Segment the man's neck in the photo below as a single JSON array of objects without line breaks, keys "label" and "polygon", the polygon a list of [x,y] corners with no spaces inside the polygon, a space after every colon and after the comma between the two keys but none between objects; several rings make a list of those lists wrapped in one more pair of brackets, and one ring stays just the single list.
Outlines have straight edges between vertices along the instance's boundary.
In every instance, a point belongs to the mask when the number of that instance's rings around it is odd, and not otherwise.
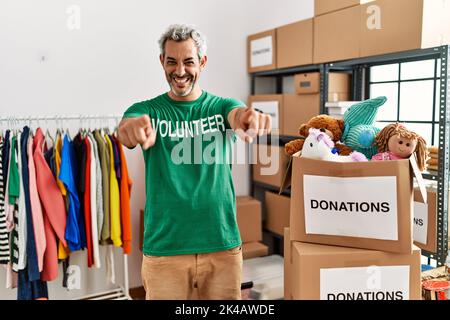
[{"label": "man's neck", "polygon": [[202,94],[202,90],[198,87],[195,87],[188,96],[177,96],[170,90],[168,93],[169,97],[174,100],[177,101],[194,101],[198,99]]}]

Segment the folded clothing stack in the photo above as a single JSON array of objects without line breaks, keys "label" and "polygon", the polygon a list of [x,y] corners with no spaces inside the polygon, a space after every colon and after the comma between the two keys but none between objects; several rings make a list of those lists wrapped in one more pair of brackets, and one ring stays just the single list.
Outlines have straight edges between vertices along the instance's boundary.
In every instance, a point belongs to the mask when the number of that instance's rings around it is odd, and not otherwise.
[{"label": "folded clothing stack", "polygon": [[429,156],[429,157],[427,161],[428,169],[429,170],[433,170],[437,171],[438,169],[438,147],[436,146],[430,146],[429,148],[428,146]]}]

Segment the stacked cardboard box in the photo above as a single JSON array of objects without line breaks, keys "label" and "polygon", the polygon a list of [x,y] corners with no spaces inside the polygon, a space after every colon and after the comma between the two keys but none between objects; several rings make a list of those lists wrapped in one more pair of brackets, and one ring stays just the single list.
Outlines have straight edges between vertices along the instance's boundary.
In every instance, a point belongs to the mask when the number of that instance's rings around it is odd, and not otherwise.
[{"label": "stacked cardboard box", "polygon": [[[422,183],[421,177],[414,159],[381,162],[343,163],[314,160],[293,156],[292,161],[290,223],[290,228],[285,230],[285,299],[375,300],[388,300],[421,299],[420,270],[421,250],[413,244],[412,231],[413,185],[413,175]],[[420,197],[426,203],[425,188],[421,188]]]},{"label": "stacked cardboard box", "polygon": [[[434,253],[437,252],[437,208],[437,183],[434,181],[429,181],[426,186],[427,190],[427,203],[424,203],[421,197],[420,191],[418,187],[415,187],[414,192],[414,206],[413,229],[413,234],[414,244],[423,250]],[[448,230],[450,230],[450,218],[448,221]],[[450,234],[449,239],[450,241]]]},{"label": "stacked cardboard box", "polygon": [[253,181],[273,186],[280,188],[287,172],[289,162],[289,158],[285,153],[284,148],[276,145],[254,144],[252,150],[252,157],[251,161],[252,165],[252,169]]},{"label": "stacked cardboard box", "polygon": [[262,239],[262,224],[261,203],[257,200],[251,197],[245,196],[240,196],[236,198],[236,208],[237,222],[239,227],[242,243],[243,259],[266,256],[268,253],[268,247],[261,243]]},{"label": "stacked cardboard box", "polygon": [[447,20],[450,15],[450,1],[415,0],[315,0],[314,37],[314,63],[322,63],[417,49],[435,47],[450,43],[450,25]]}]

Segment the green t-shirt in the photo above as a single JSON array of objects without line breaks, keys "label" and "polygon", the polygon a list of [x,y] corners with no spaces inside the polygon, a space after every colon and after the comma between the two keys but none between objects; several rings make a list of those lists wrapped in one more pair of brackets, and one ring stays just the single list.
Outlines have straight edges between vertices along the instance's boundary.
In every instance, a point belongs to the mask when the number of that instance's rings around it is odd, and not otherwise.
[{"label": "green t-shirt", "polygon": [[236,219],[235,196],[231,172],[231,150],[235,137],[226,117],[233,108],[246,106],[243,102],[233,99],[217,97],[203,90],[202,95],[194,101],[185,102],[172,100],[167,93],[150,100],[134,104],[125,112],[124,117],[137,117],[146,114],[150,117],[153,128],[157,133],[155,145],[144,151],[146,192],[143,254],[161,256],[214,252],[232,248],[242,244]]}]

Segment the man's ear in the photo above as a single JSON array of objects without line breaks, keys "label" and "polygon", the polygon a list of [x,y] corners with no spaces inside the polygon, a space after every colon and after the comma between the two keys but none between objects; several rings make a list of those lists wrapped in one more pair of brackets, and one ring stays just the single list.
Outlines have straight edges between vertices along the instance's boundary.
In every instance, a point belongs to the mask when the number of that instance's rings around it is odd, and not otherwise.
[{"label": "man's ear", "polygon": [[205,55],[201,58],[200,63],[200,69],[203,70],[205,68],[207,60],[207,56]]},{"label": "man's ear", "polygon": [[161,65],[164,66],[164,57],[161,53],[160,56],[159,55]]}]

